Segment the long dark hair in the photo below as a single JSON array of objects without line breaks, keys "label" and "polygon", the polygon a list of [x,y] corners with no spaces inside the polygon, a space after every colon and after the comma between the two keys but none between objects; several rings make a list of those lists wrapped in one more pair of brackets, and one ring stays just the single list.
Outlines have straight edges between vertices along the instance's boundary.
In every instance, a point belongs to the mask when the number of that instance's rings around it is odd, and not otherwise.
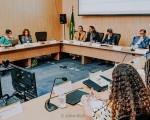
[{"label": "long dark hair", "polygon": [[150,59],[148,59],[145,63],[144,69],[145,73],[145,81],[148,88],[150,88],[150,82],[149,77],[150,79]]},{"label": "long dark hair", "polygon": [[30,32],[29,29],[24,29],[22,35],[26,36],[25,35],[26,30],[28,32],[28,36],[30,36]]},{"label": "long dark hair", "polygon": [[96,30],[94,26],[88,26],[93,29],[93,33],[96,33]]},{"label": "long dark hair", "polygon": [[112,91],[110,95],[110,99],[113,103],[112,109],[112,120],[114,120],[118,113],[119,117],[125,115],[131,115],[130,120],[136,120],[136,114],[143,114],[150,113],[150,94],[148,90],[145,86],[139,74],[135,68],[128,64],[120,64],[113,70],[112,77],[113,78],[112,85]]}]

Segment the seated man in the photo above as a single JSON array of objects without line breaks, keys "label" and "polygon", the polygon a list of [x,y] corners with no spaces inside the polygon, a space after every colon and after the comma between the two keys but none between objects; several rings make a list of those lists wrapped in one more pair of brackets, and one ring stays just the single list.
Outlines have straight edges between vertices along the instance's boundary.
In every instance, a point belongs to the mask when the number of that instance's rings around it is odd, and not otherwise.
[{"label": "seated man", "polygon": [[77,40],[85,42],[86,38],[86,33],[84,31],[82,26],[79,26],[78,29],[77,33],[76,31],[74,35],[75,40]]},{"label": "seated man", "polygon": [[12,31],[8,29],[9,30],[6,30],[5,36],[3,36],[0,40],[0,44],[5,45],[11,45],[11,40],[14,40],[14,37],[12,35]]},{"label": "seated man", "polygon": [[141,29],[140,32],[140,36],[136,36],[131,44],[131,46],[134,46],[136,48],[145,48],[143,49],[147,48],[148,44],[149,46],[149,39],[150,38],[146,37],[146,30],[145,29]]},{"label": "seated man", "polygon": [[89,26],[89,31],[87,35],[87,37],[85,42],[97,43],[100,42],[100,37],[98,31],[97,33],[94,26]]},{"label": "seated man", "polygon": [[111,28],[107,30],[107,33],[104,40],[100,43],[104,44],[106,44],[104,43],[111,45],[116,45],[116,35],[114,34],[112,29]]},{"label": "seated man", "polygon": [[[100,43],[102,44],[106,44],[113,45],[117,45],[116,40],[117,42],[117,38],[115,34],[114,34],[112,29],[110,28],[111,29],[107,29],[107,33],[104,40]],[[104,65],[105,65],[106,63],[107,67],[113,66],[115,63],[114,62],[101,60],[101,63],[99,64]]]}]

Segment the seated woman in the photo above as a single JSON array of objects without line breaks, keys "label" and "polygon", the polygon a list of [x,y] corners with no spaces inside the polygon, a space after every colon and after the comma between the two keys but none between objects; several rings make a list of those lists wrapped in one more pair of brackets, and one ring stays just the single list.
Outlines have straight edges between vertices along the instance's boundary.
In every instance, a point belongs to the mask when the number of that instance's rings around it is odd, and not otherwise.
[{"label": "seated woman", "polygon": [[30,31],[28,29],[24,29],[22,35],[21,40],[23,45],[24,44],[27,43],[28,40],[30,44],[31,42],[32,44],[32,38],[30,34]]},{"label": "seated woman", "polygon": [[11,45],[11,40],[12,40],[16,39],[12,36],[12,31],[8,29],[7,29],[5,33],[5,37],[4,35],[0,40],[0,44],[5,45]]},{"label": "seated woman", "polygon": [[86,34],[83,29],[83,26],[79,26],[78,28],[78,32],[75,32],[74,36],[75,40],[77,40],[85,42],[86,38]]},{"label": "seated woman", "polygon": [[89,26],[89,31],[87,35],[87,37],[85,41],[88,42],[95,43],[99,43],[100,41],[100,37],[98,31],[97,33],[94,26]]},{"label": "seated woman", "polygon": [[98,109],[92,109],[92,108],[89,104],[89,100],[91,96],[83,96],[81,100],[84,106],[84,108],[85,114],[87,119],[92,120],[92,119],[97,120],[116,120],[120,117],[125,115],[129,115],[130,116],[130,120],[136,120],[136,114],[149,114],[150,112],[150,94],[148,90],[145,86],[142,80],[142,79],[136,69],[130,65],[126,64],[120,64],[113,70],[112,77],[112,90],[110,94],[109,99],[104,106],[100,106],[102,107]]},{"label": "seated woman", "polygon": [[[86,38],[86,32],[84,32],[83,27],[84,26],[79,26],[78,28],[78,32],[75,32],[74,37],[75,40],[79,40],[80,41],[85,42]],[[74,55],[72,56],[75,56],[71,59],[77,59],[75,58],[79,56]]]}]

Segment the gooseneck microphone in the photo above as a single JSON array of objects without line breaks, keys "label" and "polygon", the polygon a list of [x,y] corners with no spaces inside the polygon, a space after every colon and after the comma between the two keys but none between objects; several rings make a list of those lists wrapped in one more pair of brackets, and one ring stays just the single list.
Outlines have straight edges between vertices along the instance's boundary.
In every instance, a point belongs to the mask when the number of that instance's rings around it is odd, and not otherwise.
[{"label": "gooseneck microphone", "polygon": [[63,81],[67,81],[67,78],[65,77],[61,77],[63,78],[55,78],[52,88],[49,99],[45,102],[45,106],[46,110],[50,112],[55,110],[59,108],[55,105],[51,103],[50,102],[52,93],[55,83],[57,79],[61,79]]}]

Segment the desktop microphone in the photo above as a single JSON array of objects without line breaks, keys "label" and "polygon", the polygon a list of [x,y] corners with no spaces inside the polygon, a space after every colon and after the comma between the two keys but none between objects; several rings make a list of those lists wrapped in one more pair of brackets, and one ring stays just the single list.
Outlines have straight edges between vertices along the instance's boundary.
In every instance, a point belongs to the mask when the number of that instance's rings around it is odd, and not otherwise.
[{"label": "desktop microphone", "polygon": [[49,99],[45,102],[45,106],[46,110],[50,112],[55,110],[59,108],[55,105],[51,103],[50,102],[51,97],[52,93],[55,83],[55,82],[57,79],[61,79],[63,81],[67,81],[67,78],[65,77],[61,77],[63,78],[55,78],[52,89],[50,95]]}]

